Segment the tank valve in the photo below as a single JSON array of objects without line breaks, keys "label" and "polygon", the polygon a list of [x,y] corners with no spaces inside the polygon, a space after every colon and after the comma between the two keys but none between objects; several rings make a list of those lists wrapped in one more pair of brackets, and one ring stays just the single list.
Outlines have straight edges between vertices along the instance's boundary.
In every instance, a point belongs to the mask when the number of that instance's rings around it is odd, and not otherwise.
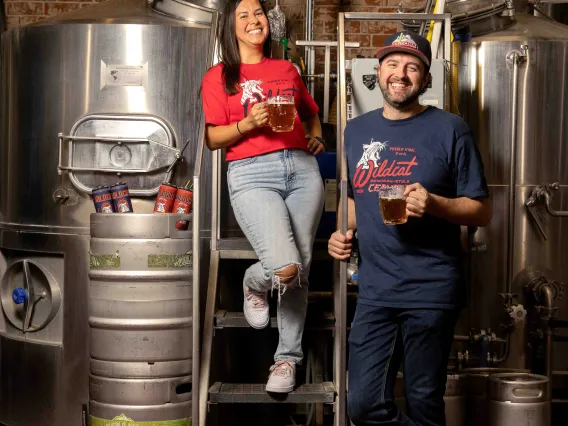
[{"label": "tank valve", "polygon": [[522,304],[518,304],[516,305],[511,305],[507,310],[508,314],[512,320],[514,324],[518,324],[524,322],[527,312],[524,308]]},{"label": "tank valve", "polygon": [[21,304],[27,301],[29,297],[29,293],[25,290],[22,288],[15,288],[12,293],[12,298],[15,304]]}]

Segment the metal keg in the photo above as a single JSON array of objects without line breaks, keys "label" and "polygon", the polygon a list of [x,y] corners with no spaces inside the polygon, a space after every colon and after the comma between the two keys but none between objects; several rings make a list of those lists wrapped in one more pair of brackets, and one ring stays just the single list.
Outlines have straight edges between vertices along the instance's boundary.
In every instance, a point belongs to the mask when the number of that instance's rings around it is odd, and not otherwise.
[{"label": "metal keg", "polygon": [[489,426],[516,426],[520,425],[535,426],[550,426],[550,385],[548,377],[527,373],[502,373],[489,376],[488,385],[488,404]]},{"label": "metal keg", "polygon": [[[446,422],[447,426],[466,426],[466,420],[465,375],[461,374],[448,374],[446,384],[446,388],[444,397]],[[406,412],[406,402],[403,375],[399,371],[395,386],[395,404],[401,412]]]},{"label": "metal keg", "polygon": [[467,368],[460,371],[466,375],[466,417],[468,426],[486,426],[488,423],[487,386],[488,377],[493,374],[506,373],[529,373],[530,370],[482,367],[478,368]]},{"label": "metal keg", "polygon": [[462,374],[450,374],[447,376],[446,389],[444,397],[445,406],[446,424],[453,426],[466,426],[466,407],[465,388],[466,390],[465,382],[466,376]]},{"label": "metal keg", "polygon": [[190,215],[154,214],[91,214],[89,307],[90,349],[89,413],[91,426],[101,426],[116,422],[153,422],[157,425],[191,425],[192,341],[192,274],[191,231],[178,230],[175,225],[181,219],[189,220]]}]

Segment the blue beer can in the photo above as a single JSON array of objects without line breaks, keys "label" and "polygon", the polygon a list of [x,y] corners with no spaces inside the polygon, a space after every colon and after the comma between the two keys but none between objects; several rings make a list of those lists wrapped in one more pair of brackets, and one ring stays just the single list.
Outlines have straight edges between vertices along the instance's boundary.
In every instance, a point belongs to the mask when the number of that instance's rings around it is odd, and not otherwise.
[{"label": "blue beer can", "polygon": [[100,186],[92,190],[92,194],[93,200],[95,207],[96,213],[113,213],[114,209],[110,189],[108,186]]},{"label": "blue beer can", "polygon": [[111,194],[114,211],[118,213],[133,213],[133,210],[129,193],[128,187],[126,183],[120,182],[110,187],[110,192]]}]

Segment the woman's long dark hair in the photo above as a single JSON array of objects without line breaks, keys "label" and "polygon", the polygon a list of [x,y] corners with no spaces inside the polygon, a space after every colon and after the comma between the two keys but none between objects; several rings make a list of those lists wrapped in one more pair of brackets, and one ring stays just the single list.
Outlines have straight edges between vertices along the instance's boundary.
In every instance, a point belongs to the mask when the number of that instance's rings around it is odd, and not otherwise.
[{"label": "woman's long dark hair", "polygon": [[[222,76],[225,82],[225,90],[228,95],[234,95],[238,93],[238,86],[240,79],[240,68],[241,60],[235,30],[235,11],[241,0],[229,0],[225,6],[221,16],[219,30],[218,38],[220,50],[220,61],[223,66]],[[268,28],[269,33],[263,47],[263,53],[265,57],[270,57],[271,49],[271,44],[270,29]],[[261,0],[260,4],[266,16],[266,9],[264,4]]]}]

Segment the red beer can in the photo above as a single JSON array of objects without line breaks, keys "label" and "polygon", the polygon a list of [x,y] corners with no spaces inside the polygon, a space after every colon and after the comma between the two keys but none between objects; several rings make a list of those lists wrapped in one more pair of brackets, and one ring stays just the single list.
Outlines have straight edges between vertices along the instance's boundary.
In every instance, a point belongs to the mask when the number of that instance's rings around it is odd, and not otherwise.
[{"label": "red beer can", "polygon": [[176,186],[166,182],[164,182],[160,187],[156,200],[154,208],[154,213],[171,213],[175,198],[177,190]]},{"label": "red beer can", "polygon": [[178,188],[176,194],[175,199],[172,210],[172,213],[181,214],[186,214],[190,213],[192,209],[192,205],[193,193],[190,189],[184,188]]}]

